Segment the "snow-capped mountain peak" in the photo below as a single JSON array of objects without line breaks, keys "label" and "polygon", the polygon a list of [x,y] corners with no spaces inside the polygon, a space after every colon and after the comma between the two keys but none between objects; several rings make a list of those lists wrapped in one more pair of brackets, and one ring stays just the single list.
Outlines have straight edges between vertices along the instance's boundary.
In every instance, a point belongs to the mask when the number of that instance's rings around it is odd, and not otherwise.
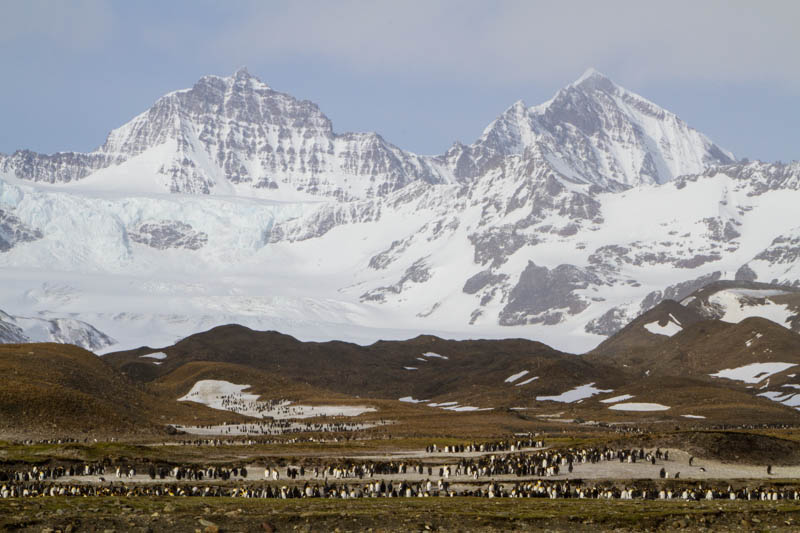
[{"label": "snow-capped mountain peak", "polygon": [[389,325],[411,331],[451,331],[456,336],[532,336],[563,347],[584,348],[666,294],[734,273],[750,280],[797,284],[798,231],[796,222],[800,169],[797,165],[735,164],[730,155],[674,115],[591,70],[540,105],[530,107],[520,100],[503,111],[473,144],[455,144],[442,156],[421,156],[402,150],[375,133],[339,133],[316,104],[276,91],[242,68],[229,77],[204,76],[191,87],[164,95],[149,109],[110,134],[106,143],[95,152],[45,155],[24,151],[0,158],[0,266],[9,281],[0,290],[12,313],[31,317],[54,316],[84,320],[129,343],[132,332],[162,331],[168,337],[231,322],[282,329],[310,338],[297,328],[369,340]]},{"label": "snow-capped mountain peak", "polygon": [[617,86],[605,75],[593,67],[589,67],[580,77],[569,85],[570,87],[585,86],[583,87],[590,86],[594,88],[605,88],[605,90],[612,89]]}]

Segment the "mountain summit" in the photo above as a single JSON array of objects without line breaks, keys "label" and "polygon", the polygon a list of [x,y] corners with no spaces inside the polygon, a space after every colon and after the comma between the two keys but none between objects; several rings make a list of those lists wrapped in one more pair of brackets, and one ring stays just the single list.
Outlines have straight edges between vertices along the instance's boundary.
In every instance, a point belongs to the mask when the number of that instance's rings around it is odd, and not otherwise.
[{"label": "mountain summit", "polygon": [[346,201],[383,196],[414,182],[445,183],[471,181],[510,156],[526,157],[573,182],[595,185],[607,190],[618,190],[642,184],[665,183],[679,175],[703,172],[708,166],[732,163],[734,157],[691,128],[673,114],[620,87],[592,68],[575,82],[558,91],[551,101],[529,108],[519,100],[488,126],[481,137],[470,146],[456,146],[442,156],[424,157],[401,150],[374,133],[334,133],[332,123],[315,104],[274,90],[242,68],[229,77],[204,76],[190,89],[172,92],[159,99],[151,108],[114,131],[97,151],[87,154],[65,152],[45,156],[24,150],[0,159],[0,169],[21,179],[53,184],[79,181],[103,169],[103,181],[112,180],[108,187],[192,194],[231,194],[282,199],[330,197]]},{"label": "mountain summit", "polygon": [[[242,69],[229,77],[204,76],[191,87],[164,95],[149,109],[114,131],[96,152],[43,155],[24,150],[0,159],[0,267],[7,282],[0,289],[9,316],[40,317],[45,325],[66,316],[90,324],[125,346],[158,345],[219,324],[237,323],[257,329],[278,329],[310,341],[334,338],[369,342],[430,332],[452,337],[528,336],[573,351],[586,350],[645,310],[712,281],[731,278],[784,285],[800,285],[799,164],[742,163],[671,113],[591,70],[538,106],[513,103],[470,145],[457,144],[439,156],[419,156],[398,148],[376,133],[339,133],[316,104],[280,93]],[[792,303],[781,298],[755,307],[785,321]]]}]

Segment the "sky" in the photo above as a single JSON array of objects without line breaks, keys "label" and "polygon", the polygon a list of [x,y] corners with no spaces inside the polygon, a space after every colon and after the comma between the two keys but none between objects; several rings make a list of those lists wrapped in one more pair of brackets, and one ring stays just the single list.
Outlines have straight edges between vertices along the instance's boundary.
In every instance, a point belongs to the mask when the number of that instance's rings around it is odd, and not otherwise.
[{"label": "sky", "polygon": [[164,93],[188,87],[205,74],[230,75],[241,66],[276,90],[316,102],[333,122],[334,131],[375,131],[402,148],[424,154],[440,154],[456,141],[471,143],[496,116],[518,99],[532,105],[543,102],[591,67],[676,114],[740,158],[789,161],[800,159],[800,31],[800,2],[723,0],[646,2],[617,0],[556,2],[503,0],[387,0],[195,1],[0,0],[0,154],[26,148],[40,152],[91,151],[103,143],[108,132],[150,107]]}]

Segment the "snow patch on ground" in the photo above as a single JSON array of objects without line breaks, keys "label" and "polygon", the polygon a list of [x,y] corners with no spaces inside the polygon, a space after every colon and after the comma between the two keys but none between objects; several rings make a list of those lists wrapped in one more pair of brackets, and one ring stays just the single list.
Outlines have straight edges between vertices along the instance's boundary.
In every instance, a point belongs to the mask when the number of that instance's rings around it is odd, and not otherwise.
[{"label": "snow patch on ground", "polygon": [[447,401],[449,402],[433,403],[429,403],[428,406],[433,407],[441,407],[454,406],[458,404],[458,402],[454,401]]},{"label": "snow patch on ground", "polygon": [[591,397],[597,394],[604,393],[613,392],[613,390],[604,390],[594,387],[594,383],[591,383],[579,386],[574,388],[559,395],[553,396],[537,396],[536,401],[552,401],[566,403],[571,403]]},{"label": "snow patch on ground", "polygon": [[190,426],[174,425],[175,428],[188,434],[209,436],[218,435],[240,436],[280,435],[304,432],[330,432],[357,431],[374,427],[382,424],[374,423],[325,423],[321,424],[292,422],[282,422],[277,424],[269,423],[226,424],[203,426]]},{"label": "snow patch on ground", "polygon": [[534,376],[516,384],[515,386],[521,386],[526,385],[540,378],[538,376]]},{"label": "snow patch on ground", "polygon": [[139,357],[144,358],[149,358],[161,360],[165,359],[168,355],[163,352],[153,352],[155,353],[146,354]]},{"label": "snow patch on ground", "polygon": [[228,411],[247,416],[259,418],[272,418],[278,420],[310,418],[324,416],[343,416],[348,417],[357,416],[366,412],[375,412],[375,408],[363,406],[299,405],[283,399],[266,401],[258,401],[259,395],[244,392],[251,385],[241,385],[221,380],[202,380],[197,382],[186,395],[178,399],[178,401],[190,401],[206,405],[214,409]]},{"label": "snow patch on ground", "polygon": [[641,403],[632,402],[628,403],[622,403],[613,405],[608,408],[612,410],[644,412],[647,411],[662,411],[670,409],[671,407],[656,403]]},{"label": "snow patch on ground", "polygon": [[529,372],[528,370],[524,370],[522,371],[512,375],[505,379],[506,384],[507,383],[512,383],[522,377],[528,374]]},{"label": "snow patch on ground", "polygon": [[494,409],[492,408],[480,408],[472,406],[461,406],[455,405],[457,406],[444,407],[444,409],[459,412],[486,411]]},{"label": "snow patch on ground", "polygon": [[404,366],[403,368],[406,370],[413,371],[418,370],[418,367],[414,367]]},{"label": "snow patch on ground", "polygon": [[692,419],[704,419],[707,417],[700,415],[685,414],[683,415],[679,415],[682,417]]},{"label": "snow patch on ground", "polygon": [[778,391],[768,391],[763,393],[758,394],[758,396],[765,397],[771,400],[790,407],[800,407],[800,394],[794,393],[786,393]]},{"label": "snow patch on ground", "polygon": [[433,352],[427,352],[423,354],[423,357],[433,358],[437,358],[446,360],[450,358]]},{"label": "snow patch on ground", "polygon": [[625,395],[616,396],[611,398],[603,399],[605,400],[600,400],[601,403],[607,403],[607,404],[620,402],[623,401],[634,398],[634,396],[629,394],[623,394]]},{"label": "snow patch on ground", "polygon": [[760,333],[757,333],[754,337],[746,341],[746,346],[749,347],[757,340],[761,338],[764,335]]},{"label": "snow patch on ground", "polygon": [[646,324],[643,327],[649,332],[654,334],[663,335],[671,337],[683,329],[677,320],[670,314],[670,319],[665,326],[661,326],[657,321]]},{"label": "snow patch on ground", "polygon": [[740,367],[731,369],[724,369],[714,374],[709,374],[713,377],[723,378],[741,381],[752,384],[756,384],[773,375],[797,365],[792,363],[772,362],[770,363],[754,363]]},{"label": "snow patch on ground", "polygon": [[414,403],[414,404],[427,402],[429,400],[422,400],[414,399],[414,398],[410,396],[406,396],[406,397],[399,398],[399,401],[407,403]]},{"label": "snow patch on ground", "polygon": [[[789,319],[794,316],[794,312],[785,304],[778,304],[765,298],[786,294],[786,291],[772,290],[727,289],[719,291],[709,297],[709,302],[721,308],[725,312],[720,319],[726,322],[737,323],[749,317],[761,317],[786,327]],[[755,303],[753,299],[767,299],[762,303]]]}]

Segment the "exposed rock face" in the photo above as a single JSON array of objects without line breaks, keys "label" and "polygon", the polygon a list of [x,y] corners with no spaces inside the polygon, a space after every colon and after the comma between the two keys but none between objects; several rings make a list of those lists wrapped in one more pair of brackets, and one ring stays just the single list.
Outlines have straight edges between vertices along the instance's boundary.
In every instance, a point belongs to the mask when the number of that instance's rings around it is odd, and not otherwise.
[{"label": "exposed rock face", "polygon": [[[528,108],[521,102],[515,103],[486,129],[481,139],[470,147],[456,145],[444,156],[459,177],[474,177],[497,165],[498,160],[512,154],[535,155],[542,159],[555,162],[565,175],[572,180],[599,185],[606,190],[618,190],[642,183],[664,183],[680,175],[700,173],[710,165],[732,163],[733,157],[715,145],[703,135],[689,127],[673,114],[618,86],[596,71],[588,71],[581,79],[559,91],[552,100],[540,106]],[[633,157],[619,157],[626,152]]]},{"label": "exposed rock face", "polygon": [[599,317],[588,322],[585,328],[586,332],[599,335],[609,336],[621,330],[630,320],[627,309],[619,307],[613,307]]},{"label": "exposed rock face", "polygon": [[591,284],[598,285],[603,283],[596,275],[572,265],[561,265],[552,270],[529,263],[520,276],[517,284],[510,292],[508,303],[503,309],[499,316],[501,325],[543,324],[554,324],[560,322],[566,314],[573,315],[581,312],[590,305],[587,299],[575,293],[576,290],[585,289]]},{"label": "exposed rock face", "polygon": [[383,302],[388,294],[401,294],[408,284],[415,283],[417,284],[427,282],[431,277],[430,267],[426,264],[425,257],[417,261],[405,270],[401,278],[394,284],[389,286],[379,287],[365,293],[361,296],[361,301],[372,301]]},{"label": "exposed rock face", "polygon": [[175,91],[159,99],[150,109],[114,131],[97,151],[87,154],[65,152],[47,156],[23,150],[0,160],[0,170],[34,182],[62,183],[81,180],[97,170],[118,165],[166,144],[171,149],[158,155],[157,168],[169,192],[199,194],[228,193],[231,185],[246,191],[291,191],[346,201],[382,197],[413,183],[468,183],[505,164],[509,157],[523,157],[539,166],[552,168],[569,180],[598,185],[602,190],[618,190],[642,183],[663,183],[679,175],[703,172],[709,165],[732,163],[732,157],[670,113],[621,88],[594,70],[561,91],[547,104],[529,108],[519,101],[488,126],[479,140],[468,146],[457,144],[441,156],[423,157],[400,150],[375,133],[334,133],[331,122],[315,104],[275,91],[242,69],[230,77],[204,76],[190,89]]},{"label": "exposed rock face", "polygon": [[721,279],[722,273],[718,271],[703,276],[667,287],[664,291],[655,291],[648,294],[642,301],[640,306],[642,313],[654,307],[664,300],[670,300],[681,301],[692,293],[710,283]]},{"label": "exposed rock face", "polygon": [[[0,157],[0,173],[32,182],[31,188],[0,180],[0,267],[77,270],[113,275],[167,269],[174,279],[187,279],[197,271],[165,261],[139,244],[158,250],[193,250],[198,267],[225,274],[233,270],[261,273],[266,260],[275,279],[292,279],[299,291],[286,295],[266,281],[257,309],[301,319],[367,323],[365,316],[394,316],[391,326],[500,334],[497,326],[544,325],[565,334],[577,331],[606,335],[667,297],[677,299],[704,283],[736,271],[739,278],[800,285],[800,228],[791,225],[800,196],[800,164],[735,163],[731,155],[673,115],[591,70],[540,106],[511,105],[472,144],[456,144],[440,156],[420,156],[400,150],[375,133],[337,133],[317,105],[276,91],[242,70],[229,77],[205,76],[191,88],[163,96],[153,107],[111,133],[103,146],[91,154],[38,155],[27,151]],[[233,287],[229,301],[213,303],[215,316],[251,317],[253,300],[242,296],[249,288]],[[138,177],[131,197],[101,202],[85,191],[97,186],[114,193]],[[307,281],[301,276],[331,276],[331,293],[298,296]],[[544,330],[532,327],[518,333],[534,337]],[[63,183],[58,191],[35,183]],[[348,250],[329,261],[323,254]],[[385,306],[387,313],[370,313],[376,305]],[[45,239],[29,247],[15,244]],[[204,327],[216,318],[202,316]],[[189,195],[217,195],[213,200]],[[753,257],[740,256],[744,246]],[[316,282],[315,291],[330,288]]]},{"label": "exposed rock face", "polygon": [[188,224],[172,220],[164,220],[159,222],[141,224],[136,230],[129,233],[130,239],[134,242],[146,245],[159,250],[163,250],[171,248],[181,248],[191,250],[197,250],[206,245],[208,238],[207,234],[196,231]]},{"label": "exposed rock face", "polygon": [[0,252],[6,252],[12,249],[17,243],[30,242],[43,238],[42,232],[37,229],[31,228],[25,224],[15,215],[7,211],[0,208]]},{"label": "exposed rock face", "polygon": [[589,333],[609,336],[617,332],[634,319],[652,309],[665,300],[671,300],[680,301],[699,289],[722,278],[720,270],[712,273],[672,285],[663,290],[652,291],[645,296],[638,305],[630,305],[613,307],[597,318],[593,319],[587,323],[584,329]]},{"label": "exposed rock face", "polygon": [[767,261],[768,263],[791,264],[796,263],[800,258],[800,236],[780,236],[773,240],[769,247],[755,256],[755,260]]},{"label": "exposed rock face", "polygon": [[171,143],[171,153],[158,165],[158,173],[165,177],[168,192],[198,194],[227,193],[231,186],[244,186],[246,190],[273,190],[286,188],[311,195],[347,200],[383,196],[417,180],[438,184],[446,180],[432,161],[400,150],[375,133],[355,133],[335,134],[330,121],[315,104],[275,91],[242,69],[231,77],[205,76],[190,89],[173,92],[159,99],[150,109],[110,134],[102,147],[90,154],[63,153],[50,156],[20,151],[4,161],[3,170],[14,173],[18,178],[52,183],[79,180],[99,169],[118,164],[144,154],[156,147]]},{"label": "exposed rock face", "polygon": [[63,318],[50,319],[19,317],[0,311],[0,343],[52,342],[73,344],[89,350],[100,350],[117,342],[87,323],[78,320]]},{"label": "exposed rock face", "polygon": [[484,270],[471,277],[466,281],[462,290],[467,294],[475,294],[489,285],[494,285],[505,280],[508,276],[493,274],[491,270]]},{"label": "exposed rock face", "polygon": [[0,158],[0,171],[14,174],[19,178],[37,182],[62,183],[83,179],[95,171],[123,161],[124,157],[115,157],[109,154],[97,153],[86,154],[70,152],[62,152],[50,155],[40,154],[27,150],[20,150],[9,156]]},{"label": "exposed rock face", "polygon": [[23,329],[13,323],[13,318],[0,310],[0,343],[7,344],[13,344],[30,342],[30,340],[24,333]]},{"label": "exposed rock face", "polygon": [[737,271],[735,275],[735,281],[756,281],[757,275],[752,269],[745,264],[740,267]]}]

